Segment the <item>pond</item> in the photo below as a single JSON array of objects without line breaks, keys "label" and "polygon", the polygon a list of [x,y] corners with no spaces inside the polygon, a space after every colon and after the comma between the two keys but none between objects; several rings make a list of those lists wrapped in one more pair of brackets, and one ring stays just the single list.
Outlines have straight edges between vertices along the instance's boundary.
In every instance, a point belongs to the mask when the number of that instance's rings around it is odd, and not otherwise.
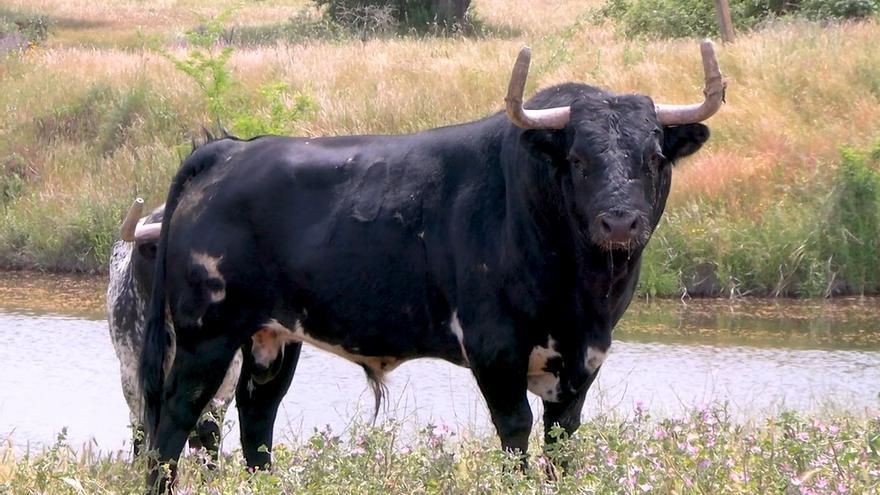
[{"label": "pond", "polygon": [[[589,394],[584,414],[630,414],[639,403],[656,415],[676,415],[691,407],[724,402],[733,416],[755,419],[788,408],[812,413],[843,410],[854,413],[877,413],[880,401],[880,298],[855,298],[826,301],[742,300],[637,301],[615,331],[615,341],[600,375]],[[118,363],[110,343],[103,306],[104,279],[97,277],[55,276],[0,272],[0,440],[7,440],[18,452],[51,444],[63,429],[74,448],[89,444],[94,449],[106,452],[129,448],[128,411],[121,392]],[[360,367],[306,345],[292,386],[283,403],[276,426],[276,441],[293,442],[327,424],[335,431],[344,431],[355,417],[370,421],[373,408],[372,397]],[[492,432],[485,405],[468,370],[441,361],[424,359],[406,363],[388,376],[389,394],[379,419],[393,418],[412,430],[431,424],[445,424],[464,435]],[[224,449],[231,450],[239,444],[234,405],[228,415]],[[530,395],[535,418],[540,418],[540,400]]]}]

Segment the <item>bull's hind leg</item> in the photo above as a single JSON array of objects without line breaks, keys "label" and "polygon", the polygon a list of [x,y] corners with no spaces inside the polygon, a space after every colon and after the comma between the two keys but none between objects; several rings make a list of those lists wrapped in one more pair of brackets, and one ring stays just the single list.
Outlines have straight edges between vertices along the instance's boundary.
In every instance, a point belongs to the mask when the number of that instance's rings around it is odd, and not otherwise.
[{"label": "bull's hind leg", "polygon": [[277,372],[266,382],[254,379],[254,371],[262,371],[261,367],[257,369],[250,343],[244,345],[244,358],[241,375],[236,392],[236,399],[240,421],[240,438],[248,469],[266,469],[270,465],[273,440],[273,430],[278,408],[291,383],[301,351],[302,343],[293,343],[286,345],[276,359],[281,361]]},{"label": "bull's hind leg", "polygon": [[220,452],[221,431],[226,411],[231,401],[238,382],[242,361],[241,353],[237,353],[230,366],[216,395],[210,400],[209,404],[202,414],[196,426],[189,439],[189,445],[191,449],[199,449],[204,448],[207,454],[206,464],[209,469],[215,468]]},{"label": "bull's hind leg", "polygon": [[[200,415],[210,400],[216,393],[237,350],[237,344],[230,339],[222,336],[196,343],[182,343],[178,341],[173,363],[164,385],[157,435],[157,445],[153,446],[158,456],[158,464],[152,462],[147,485],[161,492],[176,479],[176,465],[190,432],[195,427]],[[167,463],[170,469],[166,476],[161,466]],[[200,329],[193,332],[207,333],[206,329]]]}]

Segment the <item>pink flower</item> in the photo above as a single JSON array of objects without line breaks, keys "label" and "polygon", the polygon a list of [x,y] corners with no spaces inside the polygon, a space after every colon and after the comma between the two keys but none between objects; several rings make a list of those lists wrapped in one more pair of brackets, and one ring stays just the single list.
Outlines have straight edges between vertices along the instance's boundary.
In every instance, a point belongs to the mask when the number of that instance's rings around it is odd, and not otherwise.
[{"label": "pink flower", "polygon": [[644,493],[646,493],[652,490],[652,485],[648,483],[646,483],[638,485],[639,489]]}]

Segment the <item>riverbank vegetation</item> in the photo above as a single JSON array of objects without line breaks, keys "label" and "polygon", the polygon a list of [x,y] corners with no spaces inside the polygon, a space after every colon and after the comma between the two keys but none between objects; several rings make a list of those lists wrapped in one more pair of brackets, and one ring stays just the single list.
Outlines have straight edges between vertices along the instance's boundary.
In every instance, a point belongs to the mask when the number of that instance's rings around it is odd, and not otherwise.
[{"label": "riverbank vegetation", "polygon": [[[97,3],[80,0],[0,0],[0,26],[20,26],[8,19],[37,19],[32,42],[3,49],[0,67],[0,266],[49,270],[103,272],[123,212],[135,196],[144,196],[150,205],[161,204],[173,171],[202,127],[214,127],[218,121],[243,138],[263,132],[308,135],[409,132],[475,119],[500,109],[513,58],[523,43],[532,45],[535,58],[527,92],[559,82],[578,80],[626,92],[642,92],[664,102],[688,102],[700,97],[701,73],[696,39],[670,39],[632,34],[601,0],[545,3],[522,0],[474,0],[468,17],[472,28],[435,35],[400,34],[400,30],[351,30],[332,23],[308,0],[275,0],[253,3],[190,0],[184,3],[149,5],[130,0]],[[774,16],[739,34],[736,44],[718,48],[721,66],[729,80],[728,103],[708,122],[714,135],[702,152],[677,166],[668,210],[647,251],[641,289],[642,295],[721,295],[819,296],[880,291],[880,126],[880,28],[872,10],[859,22],[815,22],[796,17]]]},{"label": "riverbank vegetation", "polygon": [[[789,412],[748,425],[732,421],[723,406],[695,409],[678,418],[653,418],[638,405],[628,418],[600,416],[588,420],[574,437],[565,441],[549,455],[568,466],[557,482],[547,478],[547,457],[533,455],[525,474],[513,469],[517,460],[501,452],[494,437],[457,437],[447,426],[428,426],[414,434],[403,434],[401,424],[391,424],[375,427],[356,425],[341,434],[325,428],[305,437],[298,444],[276,446],[274,470],[267,473],[246,474],[239,453],[224,458],[216,472],[202,468],[197,454],[183,460],[178,493],[240,494],[323,493],[378,493],[401,494],[438,493],[632,493],[683,493],[743,494],[764,493],[820,494],[876,493],[880,488],[880,417],[829,416],[818,420]],[[36,493],[73,494],[140,493],[144,466],[127,464],[127,453],[98,454],[86,449],[72,449],[61,436],[55,445],[41,452],[15,456],[9,448],[0,458],[0,492],[12,495]],[[531,451],[541,451],[535,440]]]}]

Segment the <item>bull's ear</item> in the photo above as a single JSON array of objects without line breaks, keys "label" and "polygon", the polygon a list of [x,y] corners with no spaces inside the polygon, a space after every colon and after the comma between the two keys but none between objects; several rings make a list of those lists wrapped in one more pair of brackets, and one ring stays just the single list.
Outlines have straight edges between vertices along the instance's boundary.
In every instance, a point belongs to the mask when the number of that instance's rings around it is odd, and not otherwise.
[{"label": "bull's ear", "polygon": [[669,160],[673,162],[680,158],[690,155],[699,150],[708,139],[710,135],[709,128],[701,123],[678,126],[670,126],[664,127],[664,136],[663,153]]}]

